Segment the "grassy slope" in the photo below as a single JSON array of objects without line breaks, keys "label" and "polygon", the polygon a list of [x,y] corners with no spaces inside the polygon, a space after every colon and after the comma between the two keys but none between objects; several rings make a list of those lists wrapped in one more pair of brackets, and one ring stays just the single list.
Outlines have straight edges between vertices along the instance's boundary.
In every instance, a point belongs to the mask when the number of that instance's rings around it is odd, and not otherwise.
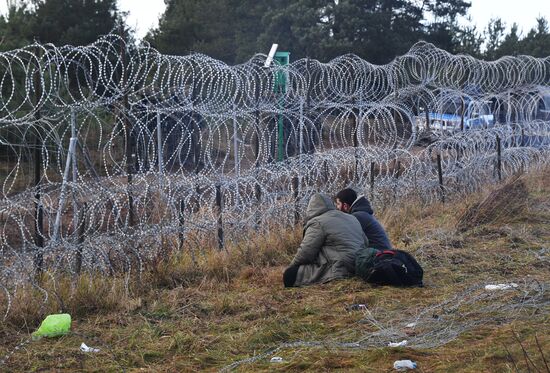
[{"label": "grassy slope", "polygon": [[[548,361],[550,357],[549,309],[525,311],[514,321],[495,318],[465,331],[449,343],[435,348],[402,348],[336,349],[329,342],[354,341],[377,330],[371,317],[385,325],[397,323],[474,285],[497,281],[518,280],[529,276],[546,285],[550,284],[550,171],[530,175],[526,180],[529,191],[527,207],[521,214],[510,216],[503,211],[494,211],[494,221],[462,233],[455,231],[457,220],[468,204],[478,201],[481,196],[471,196],[452,203],[421,208],[413,203],[386,211],[380,217],[389,230],[393,243],[414,253],[424,266],[426,287],[422,289],[375,288],[354,279],[300,289],[282,289],[281,274],[300,240],[300,229],[252,239],[232,249],[232,255],[207,254],[195,266],[186,257],[159,264],[139,282],[131,280],[129,293],[125,295],[123,282],[109,279],[81,279],[70,297],[59,284],[58,297],[41,310],[35,294],[26,294],[23,301],[15,302],[10,318],[0,328],[0,358],[33,330],[42,314],[62,307],[74,315],[73,334],[62,338],[33,342],[15,352],[0,370],[15,371],[130,371],[172,372],[193,371],[215,371],[235,361],[265,352],[285,342],[302,341],[325,341],[326,347],[280,349],[275,355],[284,357],[285,363],[269,364],[270,356],[238,367],[237,371],[333,371],[390,372],[395,359],[417,360],[420,372],[507,372],[527,371],[525,358],[517,336],[531,359],[541,371],[546,371],[535,338],[536,334]],[[81,342],[103,349],[99,354],[82,354],[77,350]],[[367,303],[370,312],[344,310],[345,306],[356,303]],[[475,303],[462,321],[477,321]]]}]

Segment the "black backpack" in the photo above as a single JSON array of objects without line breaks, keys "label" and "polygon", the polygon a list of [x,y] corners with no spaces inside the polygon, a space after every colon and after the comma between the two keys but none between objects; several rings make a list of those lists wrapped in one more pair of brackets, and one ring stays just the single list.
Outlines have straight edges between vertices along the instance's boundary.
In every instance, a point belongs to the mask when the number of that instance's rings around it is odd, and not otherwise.
[{"label": "black backpack", "polygon": [[386,250],[377,252],[370,268],[357,274],[367,282],[378,285],[405,286],[423,286],[422,280],[423,278],[423,269],[413,257],[407,252],[399,250]]}]

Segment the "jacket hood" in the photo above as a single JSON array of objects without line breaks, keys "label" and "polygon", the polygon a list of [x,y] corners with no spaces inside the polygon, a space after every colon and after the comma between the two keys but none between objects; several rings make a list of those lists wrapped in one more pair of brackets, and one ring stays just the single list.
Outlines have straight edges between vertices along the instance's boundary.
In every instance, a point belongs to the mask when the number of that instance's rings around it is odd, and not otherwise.
[{"label": "jacket hood", "polygon": [[361,211],[366,212],[372,215],[374,212],[371,206],[369,201],[363,196],[361,196],[357,198],[357,200],[352,204],[351,209],[351,213],[357,212]]},{"label": "jacket hood", "polygon": [[335,210],[335,207],[331,199],[327,195],[316,193],[311,198],[308,205],[306,213],[307,219],[308,220],[323,214],[330,210]]}]

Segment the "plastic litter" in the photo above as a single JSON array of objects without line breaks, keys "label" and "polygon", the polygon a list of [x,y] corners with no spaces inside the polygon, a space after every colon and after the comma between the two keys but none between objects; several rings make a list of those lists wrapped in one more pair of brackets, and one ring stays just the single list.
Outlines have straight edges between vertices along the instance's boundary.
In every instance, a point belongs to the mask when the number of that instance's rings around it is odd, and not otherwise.
[{"label": "plastic litter", "polygon": [[491,291],[498,290],[508,290],[513,288],[517,288],[519,286],[515,283],[510,283],[508,284],[490,284],[485,286],[485,290]]},{"label": "plastic litter", "polygon": [[406,328],[413,328],[417,325],[414,321],[413,323],[410,323],[406,325]]},{"label": "plastic litter", "polygon": [[346,307],[347,311],[354,311],[363,310],[367,310],[368,308],[366,304],[353,304]]},{"label": "plastic litter", "polygon": [[43,337],[51,338],[68,334],[70,330],[71,324],[71,316],[68,314],[55,314],[47,316],[40,326],[39,329],[32,334],[32,339],[37,340]]},{"label": "plastic litter", "polygon": [[417,367],[417,363],[410,360],[399,360],[394,362],[394,369],[401,371],[416,369]]},{"label": "plastic litter", "polygon": [[96,353],[100,352],[100,349],[94,348],[88,346],[84,343],[82,343],[80,347],[80,351],[87,353]]},{"label": "plastic litter", "polygon": [[404,341],[393,343],[395,342],[390,342],[388,345],[388,347],[403,347],[407,345],[407,340],[402,340]]},{"label": "plastic litter", "polygon": [[283,362],[283,358],[281,357],[272,357],[270,361],[272,363],[281,363]]}]

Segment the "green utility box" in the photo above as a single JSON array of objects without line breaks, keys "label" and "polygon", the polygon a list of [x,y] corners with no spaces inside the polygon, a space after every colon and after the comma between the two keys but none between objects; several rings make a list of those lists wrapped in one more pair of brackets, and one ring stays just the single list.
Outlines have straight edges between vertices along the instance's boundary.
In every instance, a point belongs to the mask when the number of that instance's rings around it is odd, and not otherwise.
[{"label": "green utility box", "polygon": [[[277,71],[275,78],[274,91],[277,94],[279,94],[279,108],[282,110],[284,106],[284,95],[286,92],[287,77],[284,71]],[[282,161],[284,158],[284,131],[283,116],[279,115],[277,120],[278,128],[278,140],[277,157],[277,161]],[[279,51],[275,53],[274,60],[279,66],[285,66],[289,65],[290,61],[290,52]]]}]

